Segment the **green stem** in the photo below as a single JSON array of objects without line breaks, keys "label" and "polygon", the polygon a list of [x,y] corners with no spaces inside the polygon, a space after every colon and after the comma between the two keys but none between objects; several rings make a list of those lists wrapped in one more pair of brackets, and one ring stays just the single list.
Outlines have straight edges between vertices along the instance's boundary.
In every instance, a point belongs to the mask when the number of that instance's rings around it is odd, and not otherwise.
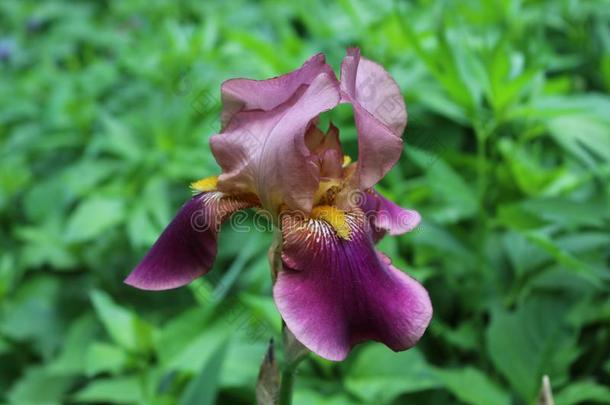
[{"label": "green stem", "polygon": [[[488,134],[484,129],[483,125],[479,124],[475,124],[475,128],[477,143],[477,158],[476,162],[477,166],[476,193],[477,191],[478,213],[478,220],[476,226],[476,231],[480,241],[485,241],[487,236],[487,214],[485,206],[487,191],[487,180],[486,143]],[[477,250],[478,269],[481,273],[485,273],[485,263],[484,250],[482,247]]]},{"label": "green stem", "polygon": [[292,402],[292,398],[294,382],[294,373],[295,369],[292,367],[287,367],[282,371],[281,378],[281,384],[279,398],[279,405],[290,405]]},{"label": "green stem", "polygon": [[[282,320],[282,331],[284,355],[284,365],[282,369],[280,382],[279,397],[275,402],[279,405],[290,405],[292,402],[295,372],[300,362],[306,357],[309,352],[296,338],[287,328],[285,322]],[[282,243],[282,236],[280,232],[275,232],[274,241],[269,253],[270,264],[272,271],[272,278],[274,283],[279,272],[282,271],[281,251]]]},{"label": "green stem", "polygon": [[485,199],[487,178],[486,167],[486,147],[487,133],[483,130],[482,126],[476,125],[477,151],[477,195],[480,209],[482,214],[485,214],[484,205]]},{"label": "green stem", "polygon": [[280,382],[279,405],[290,405],[292,401],[292,396],[296,369],[302,360],[303,361],[309,352],[286,327],[285,323],[283,323],[284,364]]}]

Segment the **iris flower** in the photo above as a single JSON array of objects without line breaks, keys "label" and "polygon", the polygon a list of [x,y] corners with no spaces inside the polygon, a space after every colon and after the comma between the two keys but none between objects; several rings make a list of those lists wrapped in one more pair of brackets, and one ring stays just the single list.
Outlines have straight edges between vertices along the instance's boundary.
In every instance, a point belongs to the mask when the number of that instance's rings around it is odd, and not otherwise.
[{"label": "iris flower", "polygon": [[[322,54],[315,55],[294,72],[266,80],[232,79],[223,83],[221,90],[223,109],[221,115],[222,131],[211,138],[211,150],[223,172],[217,177],[208,177],[191,184],[197,195],[187,201],[147,254],[128,277],[126,283],[144,290],[164,290],[182,286],[210,271],[217,251],[217,234],[221,223],[238,210],[257,207],[271,214],[281,236],[274,273],[273,298],[286,326],[305,347],[322,357],[336,361],[343,360],[354,345],[369,340],[380,341],[396,352],[410,348],[421,338],[431,319],[432,309],[428,293],[421,284],[393,266],[389,258],[375,249],[375,244],[384,234],[397,235],[411,230],[421,221],[418,212],[401,208],[375,191],[373,187],[399,159],[403,146],[401,137],[408,120],[405,105],[397,84],[379,64],[361,57],[359,49],[347,49],[338,80]],[[352,105],[358,137],[359,159],[354,162],[342,152],[338,129],[331,124],[326,133],[317,127],[319,115],[344,102]]]}]

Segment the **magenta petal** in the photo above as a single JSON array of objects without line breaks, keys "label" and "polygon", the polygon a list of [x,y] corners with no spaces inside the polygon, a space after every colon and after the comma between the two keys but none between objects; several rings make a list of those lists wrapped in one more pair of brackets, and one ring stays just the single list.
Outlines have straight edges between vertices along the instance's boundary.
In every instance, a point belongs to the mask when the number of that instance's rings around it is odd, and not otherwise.
[{"label": "magenta petal", "polygon": [[287,74],[266,80],[234,79],[223,82],[221,89],[223,108],[221,116],[223,127],[240,111],[255,110],[268,111],[289,100],[301,86],[309,85],[319,74],[324,73],[335,76],[332,69],[326,62],[323,54],[316,54],[303,64],[301,68]]},{"label": "magenta petal", "polygon": [[237,210],[249,207],[251,203],[224,196],[216,191],[197,195],[184,204],[176,216],[166,228],[147,254],[127,278],[124,282],[139,289],[150,290],[165,290],[179,287],[187,284],[196,278],[205,274],[210,270],[215,259],[217,247],[217,235],[221,222],[232,213]]},{"label": "magenta petal", "polygon": [[211,147],[218,164],[222,167],[223,173],[219,178],[218,189],[227,193],[248,192],[256,194],[265,208],[273,212],[282,204],[308,212],[311,208],[313,195],[317,188],[319,180],[319,167],[316,163],[316,158],[305,144],[305,133],[311,123],[319,114],[332,108],[337,104],[340,98],[338,84],[333,74],[321,73],[306,87],[301,87],[288,101],[268,111],[261,110],[245,111],[236,114],[222,133],[211,137]]},{"label": "magenta petal", "polygon": [[388,72],[376,63],[361,57],[359,49],[349,49],[341,67],[341,81],[342,101],[352,103],[358,134],[359,157],[356,178],[361,189],[366,189],[371,187],[383,177],[399,159],[403,145],[401,137],[407,122],[406,106],[399,88]]},{"label": "magenta petal", "polygon": [[431,319],[432,309],[428,294],[422,285],[391,265],[389,259],[375,250],[366,229],[366,219],[359,209],[346,214],[352,232],[350,240],[340,239],[326,222],[321,220],[301,219],[287,215],[282,220],[284,239],[282,255],[284,270],[279,272],[273,292],[276,304],[289,329],[307,348],[324,358],[336,361],[344,359],[354,345],[367,340],[380,341],[395,351],[407,350],[421,338]]},{"label": "magenta petal", "polygon": [[421,221],[421,215],[416,211],[403,208],[391,201],[387,199],[373,189],[369,189],[362,194],[364,194],[363,203],[360,207],[365,213],[371,226],[373,238],[376,241],[382,238],[386,232],[392,235],[399,235],[413,230]]}]

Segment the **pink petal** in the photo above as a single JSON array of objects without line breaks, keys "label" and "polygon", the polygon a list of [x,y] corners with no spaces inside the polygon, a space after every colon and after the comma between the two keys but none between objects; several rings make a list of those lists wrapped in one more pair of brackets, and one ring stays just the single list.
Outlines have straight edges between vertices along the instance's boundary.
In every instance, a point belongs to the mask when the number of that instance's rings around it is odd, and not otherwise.
[{"label": "pink petal", "polygon": [[197,195],[184,204],[176,216],[164,231],[143,259],[126,279],[125,283],[140,289],[149,290],[165,290],[179,287],[187,284],[196,278],[205,274],[210,270],[216,255],[217,245],[217,233],[222,222],[235,211],[253,206],[252,202],[226,197],[216,191]]},{"label": "pink petal", "polygon": [[281,204],[308,212],[311,208],[313,196],[319,181],[319,167],[316,163],[316,159],[305,144],[304,135],[310,124],[319,114],[332,108],[337,104],[340,98],[338,84],[333,74],[321,73],[307,87],[302,87],[285,102],[268,111],[262,110],[243,111],[236,114],[222,133],[212,137],[211,142],[212,152],[224,172],[219,178],[218,189],[227,193],[244,192],[252,192],[258,195],[263,207],[275,212]]},{"label": "pink petal", "polygon": [[238,111],[250,110],[258,110],[269,111],[290,99],[300,87],[309,85],[319,74],[324,73],[334,76],[332,69],[326,62],[323,54],[316,54],[302,65],[302,67],[290,73],[266,80],[255,80],[239,78],[225,81],[221,88],[223,107],[221,118],[224,128]]},{"label": "pink petal", "polygon": [[360,209],[347,213],[347,220],[352,231],[350,240],[340,239],[329,225],[322,220],[304,219],[286,214],[281,222],[284,239],[282,255],[284,270],[279,272],[273,292],[276,304],[289,329],[307,348],[324,358],[337,361],[344,359],[354,345],[370,339],[381,342],[395,351],[405,350],[413,346],[421,338],[431,319],[432,309],[428,293],[419,283],[391,265],[389,259],[375,250],[367,230],[366,218]]},{"label": "pink petal", "polygon": [[363,193],[363,202],[360,207],[365,213],[371,226],[373,238],[376,242],[384,236],[386,232],[392,235],[399,235],[413,230],[421,221],[421,215],[416,211],[403,208],[391,201],[387,199],[373,189],[369,189]]},{"label": "pink petal", "polygon": [[311,152],[317,156],[320,169],[320,177],[327,178],[333,178],[338,179],[342,177],[343,169],[343,154],[339,138],[339,133],[338,128],[331,123],[326,135],[314,125],[310,127],[305,136],[305,141],[308,148]]},{"label": "pink petal", "polygon": [[384,176],[398,160],[402,151],[402,136],[407,120],[406,106],[399,88],[388,72],[376,63],[361,57],[359,49],[348,49],[347,55],[343,60],[341,68],[341,80],[342,102],[352,103],[358,134],[359,157],[356,178],[361,189],[370,188]]}]

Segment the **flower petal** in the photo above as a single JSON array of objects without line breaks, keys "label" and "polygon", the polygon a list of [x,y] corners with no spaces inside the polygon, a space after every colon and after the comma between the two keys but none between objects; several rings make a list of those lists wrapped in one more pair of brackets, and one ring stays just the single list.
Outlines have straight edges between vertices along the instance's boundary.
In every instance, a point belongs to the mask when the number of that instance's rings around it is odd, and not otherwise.
[{"label": "flower petal", "polygon": [[216,255],[217,245],[217,233],[221,223],[233,212],[255,205],[250,201],[227,197],[218,192],[210,192],[197,195],[184,204],[176,216],[166,228],[147,254],[127,278],[124,283],[145,290],[165,290],[179,287],[187,284],[196,278],[205,274],[210,270]]},{"label": "flower petal", "polygon": [[315,162],[315,157],[306,145],[304,135],[310,124],[319,114],[332,108],[338,103],[340,97],[338,83],[333,74],[321,73],[305,88],[301,87],[288,101],[268,111],[261,110],[243,111],[236,114],[222,133],[212,137],[211,145],[215,158],[223,170],[218,182],[218,189],[227,193],[244,192],[253,192],[258,196],[264,208],[275,212],[280,205],[285,203],[290,207],[308,212],[311,208],[313,196],[319,181],[319,167]]},{"label": "flower petal", "polygon": [[317,126],[313,125],[309,128],[305,135],[305,142],[308,148],[313,154],[317,156],[320,169],[320,177],[325,178],[331,178],[338,179],[342,177],[343,169],[343,154],[339,138],[339,133],[338,128],[331,123],[325,135]]},{"label": "flower petal", "polygon": [[391,201],[387,199],[373,189],[369,189],[363,193],[362,203],[360,207],[365,213],[368,218],[374,240],[377,241],[383,237],[386,232],[392,235],[399,235],[413,230],[421,221],[421,215],[416,211],[403,208]]},{"label": "flower petal", "polygon": [[326,62],[323,54],[316,54],[307,61],[298,69],[290,73],[266,80],[254,80],[241,78],[228,80],[222,84],[221,91],[223,106],[221,117],[223,128],[239,111],[248,110],[259,110],[268,111],[289,100],[302,85],[309,85],[321,72],[334,76],[332,69]]},{"label": "flower petal", "polygon": [[284,215],[282,219],[282,230],[284,238],[282,254],[283,270],[279,272],[273,291],[276,304],[290,331],[309,349],[322,357],[336,361],[344,359],[354,345],[367,340],[381,341],[395,351],[405,350],[411,347],[421,338],[431,319],[432,309],[428,294],[422,285],[391,265],[387,257],[375,251],[367,230],[366,217],[359,209],[346,213],[346,219],[351,229],[350,240],[340,239],[324,220],[306,219],[291,215]]},{"label": "flower petal", "polygon": [[343,60],[341,67],[341,80],[342,102],[352,103],[358,134],[359,158],[356,179],[361,189],[370,188],[384,176],[398,160],[402,151],[402,141],[401,137],[407,122],[406,106],[399,88],[388,72],[376,63],[361,57],[359,49],[348,49],[347,55]]}]

